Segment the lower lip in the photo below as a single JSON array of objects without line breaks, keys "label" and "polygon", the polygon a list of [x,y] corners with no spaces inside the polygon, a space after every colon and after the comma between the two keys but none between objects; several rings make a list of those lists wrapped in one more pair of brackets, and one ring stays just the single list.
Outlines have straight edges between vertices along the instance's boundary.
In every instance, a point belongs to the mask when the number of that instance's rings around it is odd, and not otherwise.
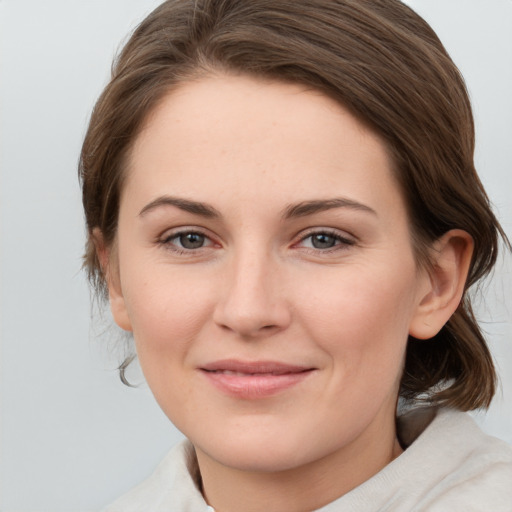
[{"label": "lower lip", "polygon": [[259,399],[272,396],[297,385],[310,376],[313,370],[282,374],[250,374],[244,375],[205,371],[201,371],[209,380],[213,385],[226,394],[243,399]]}]

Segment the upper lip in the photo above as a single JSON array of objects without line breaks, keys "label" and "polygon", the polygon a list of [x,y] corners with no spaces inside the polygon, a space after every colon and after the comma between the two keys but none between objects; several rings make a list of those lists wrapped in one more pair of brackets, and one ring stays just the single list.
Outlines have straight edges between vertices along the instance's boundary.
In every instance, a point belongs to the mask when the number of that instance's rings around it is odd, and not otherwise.
[{"label": "upper lip", "polygon": [[315,369],[311,367],[274,361],[242,361],[229,359],[212,362],[201,366],[200,369],[205,371],[214,372],[233,372],[250,375],[255,374],[269,374],[278,375],[294,373],[299,373]]}]

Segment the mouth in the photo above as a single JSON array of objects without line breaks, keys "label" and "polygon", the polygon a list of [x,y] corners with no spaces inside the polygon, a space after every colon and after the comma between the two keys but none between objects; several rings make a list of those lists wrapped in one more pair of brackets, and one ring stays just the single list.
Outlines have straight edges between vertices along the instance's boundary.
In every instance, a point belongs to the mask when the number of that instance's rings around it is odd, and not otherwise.
[{"label": "mouth", "polygon": [[298,385],[316,370],[316,368],[270,361],[245,362],[234,360],[223,360],[204,365],[200,369],[205,376],[216,388],[224,393],[237,398],[246,399],[260,399],[277,394]]}]

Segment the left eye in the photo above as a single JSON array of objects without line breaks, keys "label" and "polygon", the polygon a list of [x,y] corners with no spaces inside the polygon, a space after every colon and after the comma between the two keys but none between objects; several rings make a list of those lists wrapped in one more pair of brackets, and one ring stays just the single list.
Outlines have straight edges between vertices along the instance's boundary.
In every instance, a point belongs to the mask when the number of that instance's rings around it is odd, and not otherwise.
[{"label": "left eye", "polygon": [[353,245],[354,242],[335,233],[325,232],[316,232],[308,235],[302,239],[300,243],[303,247],[322,250],[323,249],[330,249],[336,246],[343,245]]}]

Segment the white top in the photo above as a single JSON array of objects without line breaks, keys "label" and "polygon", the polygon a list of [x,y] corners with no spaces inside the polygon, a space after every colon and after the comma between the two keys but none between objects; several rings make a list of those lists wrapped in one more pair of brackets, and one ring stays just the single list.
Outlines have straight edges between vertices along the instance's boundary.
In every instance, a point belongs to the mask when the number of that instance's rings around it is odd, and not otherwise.
[{"label": "white top", "polygon": [[[373,477],[345,495],[316,512],[512,512],[512,448],[505,442],[484,434],[468,414],[448,409],[420,409],[398,419],[399,435],[402,442],[409,447],[398,457]],[[206,504],[196,484],[199,474],[193,447],[188,441],[184,441],[172,449],[149,478],[108,507],[104,512],[213,512],[213,508]]]}]

